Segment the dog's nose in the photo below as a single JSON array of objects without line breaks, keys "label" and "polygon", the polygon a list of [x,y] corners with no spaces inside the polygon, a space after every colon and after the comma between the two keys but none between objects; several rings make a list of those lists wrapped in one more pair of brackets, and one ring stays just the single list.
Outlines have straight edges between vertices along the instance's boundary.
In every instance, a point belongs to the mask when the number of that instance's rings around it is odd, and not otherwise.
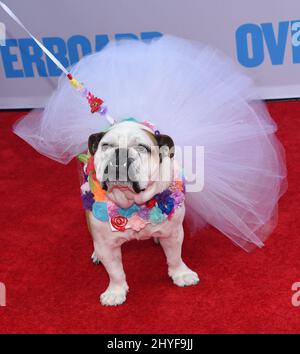
[{"label": "dog's nose", "polygon": [[128,172],[129,169],[131,164],[134,160],[133,158],[128,157],[128,150],[124,148],[117,148],[115,151],[114,158],[109,161],[109,165],[110,167],[113,171],[117,180],[123,180],[125,181],[129,179]]},{"label": "dog's nose", "polygon": [[127,149],[119,148],[118,147],[115,151],[115,155],[113,159],[109,162],[110,166],[114,168],[127,168],[128,166],[128,154]]}]

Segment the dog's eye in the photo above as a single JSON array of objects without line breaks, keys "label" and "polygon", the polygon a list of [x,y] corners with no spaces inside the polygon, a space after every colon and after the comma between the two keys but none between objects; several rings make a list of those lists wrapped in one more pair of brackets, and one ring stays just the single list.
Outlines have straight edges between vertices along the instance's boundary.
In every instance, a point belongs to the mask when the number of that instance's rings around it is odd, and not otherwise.
[{"label": "dog's eye", "polygon": [[140,145],[135,146],[135,150],[140,153],[143,153],[150,152],[150,148],[147,146],[142,144],[138,144]]},{"label": "dog's eye", "polygon": [[101,149],[102,151],[106,151],[107,149],[111,147],[111,145],[110,144],[104,143],[103,145],[102,143]]}]

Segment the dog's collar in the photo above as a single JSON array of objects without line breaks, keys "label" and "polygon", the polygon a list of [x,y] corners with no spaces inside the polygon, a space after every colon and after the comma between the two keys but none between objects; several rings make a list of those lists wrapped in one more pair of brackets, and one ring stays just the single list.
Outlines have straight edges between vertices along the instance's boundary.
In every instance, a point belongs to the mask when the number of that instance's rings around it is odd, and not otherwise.
[{"label": "dog's collar", "polygon": [[135,231],[139,231],[144,228],[147,224],[158,224],[171,219],[176,209],[181,207],[185,198],[185,186],[183,176],[177,172],[175,177],[168,189],[156,195],[145,203],[141,205],[134,204],[128,208],[121,208],[107,198],[106,192],[102,188],[96,177],[94,166],[93,156],[89,156],[86,154],[80,154],[78,158],[83,163],[82,168],[82,176],[81,195],[84,208],[91,211],[95,218],[103,222],[109,222],[111,227],[112,231],[124,231],[130,228]]}]

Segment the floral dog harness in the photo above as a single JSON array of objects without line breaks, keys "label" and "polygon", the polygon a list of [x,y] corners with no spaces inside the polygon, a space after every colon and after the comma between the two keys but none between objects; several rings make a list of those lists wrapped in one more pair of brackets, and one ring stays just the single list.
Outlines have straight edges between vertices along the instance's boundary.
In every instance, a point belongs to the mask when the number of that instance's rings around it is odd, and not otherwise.
[{"label": "floral dog harness", "polygon": [[81,154],[77,157],[83,164],[82,173],[83,171],[83,182],[81,186],[81,196],[84,209],[89,210],[93,213],[94,217],[103,222],[109,222],[111,227],[112,231],[124,231],[130,227],[135,231],[139,231],[144,228],[147,224],[158,224],[171,219],[176,209],[181,207],[185,198],[185,186],[183,177],[175,177],[169,188],[161,193],[156,195],[144,204],[140,205],[134,204],[128,208],[121,208],[107,198],[106,192],[102,188],[99,182],[96,178],[96,174],[94,166],[94,157],[87,154]]}]

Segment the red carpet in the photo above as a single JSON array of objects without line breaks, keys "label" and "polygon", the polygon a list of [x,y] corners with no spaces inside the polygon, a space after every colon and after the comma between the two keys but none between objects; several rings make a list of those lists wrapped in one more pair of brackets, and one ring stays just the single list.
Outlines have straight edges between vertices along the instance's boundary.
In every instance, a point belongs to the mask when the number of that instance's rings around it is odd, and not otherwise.
[{"label": "red carpet", "polygon": [[255,333],[300,333],[300,307],[293,307],[291,300],[293,283],[300,280],[300,207],[299,203],[300,145],[300,102],[279,102],[269,104],[270,112],[279,125],[279,136],[286,149],[289,174],[289,190],[280,202],[278,227],[262,249],[249,254],[236,247],[218,232],[210,228],[202,231],[197,237],[186,236],[183,251],[184,258],[190,267],[198,272],[202,281],[197,287],[177,288],[168,278],[164,256],[159,246],[155,245],[152,240],[128,243],[123,248],[124,265],[130,289],[126,304],[116,308],[101,307],[98,300],[100,293],[105,289],[108,279],[102,266],[94,266],[90,260],[92,246],[79,196],[79,184],[75,160],[69,166],[63,166],[40,155],[10,131],[12,124],[23,112],[0,112],[1,183],[0,242],[0,282],[5,283],[7,291],[7,307],[0,307],[0,333],[41,333],[89,333]]}]

